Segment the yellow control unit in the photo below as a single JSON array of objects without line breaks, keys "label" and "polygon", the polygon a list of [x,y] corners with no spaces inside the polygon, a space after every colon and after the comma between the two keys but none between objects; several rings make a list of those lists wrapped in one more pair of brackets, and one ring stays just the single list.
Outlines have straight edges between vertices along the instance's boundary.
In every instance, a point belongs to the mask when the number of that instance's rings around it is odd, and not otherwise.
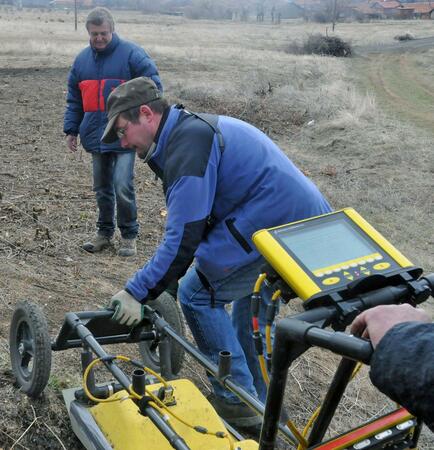
[{"label": "yellow control unit", "polygon": [[253,235],[253,241],[259,251],[284,281],[295,293],[298,297],[307,302],[307,307],[316,306],[348,297],[347,293],[353,287],[361,284],[362,279],[370,278],[372,286],[381,285],[381,280],[387,279],[390,285],[392,276],[409,274],[413,277],[422,271],[416,267],[351,207],[339,211],[268,229],[260,230]]}]

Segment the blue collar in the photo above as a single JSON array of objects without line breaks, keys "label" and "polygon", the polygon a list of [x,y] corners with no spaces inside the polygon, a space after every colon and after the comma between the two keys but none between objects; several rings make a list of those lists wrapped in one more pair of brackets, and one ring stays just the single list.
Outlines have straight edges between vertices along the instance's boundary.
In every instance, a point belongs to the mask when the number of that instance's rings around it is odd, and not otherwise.
[{"label": "blue collar", "polygon": [[168,116],[159,136],[155,151],[153,153],[151,160],[161,168],[165,167],[164,166],[164,158],[165,160],[164,150],[166,147],[168,139],[173,128],[177,122],[180,114],[182,111],[174,106],[171,106]]}]

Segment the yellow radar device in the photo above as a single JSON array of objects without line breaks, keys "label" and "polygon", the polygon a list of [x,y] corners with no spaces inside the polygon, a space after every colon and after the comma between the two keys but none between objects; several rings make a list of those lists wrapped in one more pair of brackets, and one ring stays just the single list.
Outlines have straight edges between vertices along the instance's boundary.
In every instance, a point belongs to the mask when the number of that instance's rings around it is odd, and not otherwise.
[{"label": "yellow radar device", "polygon": [[306,302],[305,308],[328,304],[345,299],[352,295],[388,285],[392,285],[419,276],[423,270],[416,267],[351,207],[339,211],[269,229],[260,230],[253,235],[253,241],[259,251],[278,274],[297,296]]}]

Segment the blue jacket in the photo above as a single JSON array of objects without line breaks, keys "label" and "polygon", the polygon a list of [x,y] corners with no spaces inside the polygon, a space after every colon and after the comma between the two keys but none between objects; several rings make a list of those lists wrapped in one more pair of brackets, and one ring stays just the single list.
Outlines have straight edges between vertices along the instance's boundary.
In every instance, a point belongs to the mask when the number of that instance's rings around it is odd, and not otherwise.
[{"label": "blue jacket", "polygon": [[209,123],[177,107],[172,107],[159,135],[155,151],[149,162],[150,167],[162,179],[168,212],[164,238],[151,260],[127,282],[126,289],[139,301],[158,296],[169,282],[182,276],[195,257],[197,269],[205,275],[209,282],[224,278],[237,269],[256,260],[260,256],[250,239],[255,231],[324,213],[330,212],[330,206],[312,182],[301,173],[276,145],[263,133],[251,125],[236,119],[224,116],[202,115]]},{"label": "blue jacket", "polygon": [[106,101],[112,90],[125,81],[141,76],[151,77],[161,91],[162,87],[155,63],[142,48],[133,43],[119,38],[114,32],[111,41],[103,51],[97,51],[90,46],[82,50],[76,58],[69,73],[68,80],[67,104],[64,119],[64,130],[66,134],[80,135],[81,143],[84,148],[90,152],[123,151],[118,140],[111,144],[105,144],[100,142],[104,130],[107,123],[107,116],[105,110]]}]

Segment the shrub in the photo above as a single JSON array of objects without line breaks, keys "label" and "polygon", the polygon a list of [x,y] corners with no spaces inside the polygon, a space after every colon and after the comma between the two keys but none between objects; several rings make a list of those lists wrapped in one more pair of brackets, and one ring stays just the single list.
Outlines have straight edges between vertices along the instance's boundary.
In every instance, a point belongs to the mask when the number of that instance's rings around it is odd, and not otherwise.
[{"label": "shrub", "polygon": [[307,40],[303,43],[300,43],[296,41],[291,42],[286,49],[287,53],[300,54],[312,54],[342,57],[349,57],[352,53],[351,45],[340,38],[336,36],[326,36],[319,34],[314,34],[309,36]]},{"label": "shrub", "polygon": [[415,39],[415,37],[412,33],[408,32],[405,33],[400,35],[398,35],[394,36],[394,39],[400,41],[404,41],[411,40]]}]

